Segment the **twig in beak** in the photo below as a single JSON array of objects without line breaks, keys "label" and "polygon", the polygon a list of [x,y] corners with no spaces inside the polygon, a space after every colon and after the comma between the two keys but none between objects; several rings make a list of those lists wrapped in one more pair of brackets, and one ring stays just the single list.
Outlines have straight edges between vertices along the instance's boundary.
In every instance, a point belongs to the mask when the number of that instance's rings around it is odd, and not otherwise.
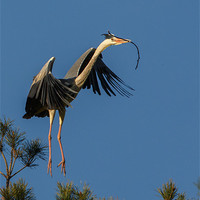
[{"label": "twig in beak", "polygon": [[140,57],[139,48],[138,47],[134,42],[130,41],[130,43],[131,43],[136,47],[138,55],[137,63],[135,69],[137,69],[139,64]]}]

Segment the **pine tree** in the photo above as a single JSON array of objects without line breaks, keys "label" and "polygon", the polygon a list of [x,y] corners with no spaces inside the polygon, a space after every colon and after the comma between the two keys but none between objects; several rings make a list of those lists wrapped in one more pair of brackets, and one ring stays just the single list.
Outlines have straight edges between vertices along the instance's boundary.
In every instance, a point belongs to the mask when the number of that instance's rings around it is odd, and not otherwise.
[{"label": "pine tree", "polygon": [[175,184],[175,182],[174,184],[170,178],[169,182],[166,182],[168,183],[162,185],[162,188],[159,188],[157,189],[159,194],[161,195],[164,200],[174,200],[175,198],[176,197],[177,197],[176,200],[186,200],[186,196],[185,193],[178,193],[178,189]]},{"label": "pine tree", "polygon": [[56,200],[95,200],[96,198],[92,191],[91,190],[88,186],[89,185],[84,184],[82,191],[71,182],[66,184],[67,185],[61,184],[59,181],[57,184],[58,189],[57,190]]},{"label": "pine tree", "polygon": [[35,200],[35,194],[34,196],[32,188],[27,188],[27,183],[21,179],[20,178],[17,182],[12,184],[12,182],[8,188],[0,188],[0,194],[2,195],[2,199],[5,200]]},{"label": "pine tree", "polygon": [[198,192],[198,193],[197,196],[198,194],[198,199],[200,199],[200,177],[199,177],[196,183],[194,183],[197,188]]},{"label": "pine tree", "polygon": [[[31,194],[31,190],[27,189],[27,185],[22,179],[17,182],[12,184],[10,180],[19,173],[26,168],[31,168],[39,165],[35,162],[40,159],[45,160],[46,150],[47,146],[43,144],[39,139],[31,140],[27,140],[25,136],[25,132],[20,132],[20,130],[14,127],[13,121],[4,118],[3,122],[0,118],[0,154],[2,157],[5,164],[5,173],[0,168],[0,174],[4,177],[6,181],[6,188],[1,188],[0,193],[2,195],[2,199],[11,200],[16,200],[21,198],[14,197],[10,198],[14,195],[13,190],[18,191],[16,190],[23,191],[28,194],[30,193],[30,197],[22,198],[20,200],[27,199],[34,199]],[[17,161],[21,163],[21,168],[16,169],[15,165]],[[8,195],[5,198],[4,195]],[[8,196],[11,195],[11,197]]]}]

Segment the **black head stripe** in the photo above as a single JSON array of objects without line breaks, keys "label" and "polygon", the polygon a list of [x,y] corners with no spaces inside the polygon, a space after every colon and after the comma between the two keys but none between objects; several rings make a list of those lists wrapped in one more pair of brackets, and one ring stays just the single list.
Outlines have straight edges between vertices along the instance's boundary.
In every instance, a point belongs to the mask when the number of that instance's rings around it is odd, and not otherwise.
[{"label": "black head stripe", "polygon": [[110,38],[114,37],[114,34],[110,33],[109,29],[107,34],[101,34],[104,35],[106,39],[110,39]]}]

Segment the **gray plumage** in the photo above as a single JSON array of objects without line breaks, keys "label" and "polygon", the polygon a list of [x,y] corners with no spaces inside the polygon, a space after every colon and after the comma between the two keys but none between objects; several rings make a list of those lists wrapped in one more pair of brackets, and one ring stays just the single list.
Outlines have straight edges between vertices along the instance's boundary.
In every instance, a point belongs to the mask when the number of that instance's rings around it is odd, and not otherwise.
[{"label": "gray plumage", "polygon": [[132,43],[136,46],[138,53],[138,58],[136,68],[137,68],[140,57],[138,48],[131,40],[120,38],[115,36],[109,32],[108,34],[105,34],[106,39],[96,48],[98,49],[92,48],[88,49],[74,64],[68,72],[63,79],[58,79],[53,76],[52,71],[53,65],[55,58],[53,57],[45,64],[39,73],[35,76],[28,95],[25,108],[26,112],[23,118],[29,119],[34,116],[39,117],[44,117],[49,116],[50,120],[50,126],[48,139],[49,141],[49,154],[48,171],[52,175],[51,143],[51,131],[53,122],[55,115],[56,110],[60,111],[59,112],[59,129],[57,138],[58,140],[61,152],[62,160],[58,165],[59,167],[61,164],[61,172],[65,173],[65,159],[61,142],[61,130],[65,115],[65,107],[71,106],[71,102],[75,99],[81,89],[88,89],[92,88],[93,92],[101,95],[102,88],[108,96],[116,95],[116,92],[123,96],[128,97],[132,95],[131,92],[133,88],[129,86],[120,78],[116,74],[110,70],[102,60],[102,56],[101,52],[111,45],[117,45],[125,43]]},{"label": "gray plumage", "polygon": [[[75,87],[74,81],[87,65],[89,61],[93,55],[96,49],[94,48],[90,48],[77,60],[68,72],[63,79],[57,79],[53,76],[52,72],[53,62],[51,61],[46,63],[39,73],[34,79],[28,96],[25,111],[26,109],[26,113],[22,118],[31,118],[32,116],[43,117],[48,116],[48,110],[53,109],[58,110],[72,105],[70,103],[74,100],[81,88]],[[132,90],[134,89],[129,86],[113,72],[108,68],[102,60],[102,55],[100,54],[89,75],[81,89],[90,89],[92,87],[93,92],[101,95],[101,91],[99,85],[98,78],[100,82],[103,89],[108,96],[114,95],[115,97],[116,93],[114,91],[118,92],[120,95],[128,97],[132,95],[127,89]]]}]

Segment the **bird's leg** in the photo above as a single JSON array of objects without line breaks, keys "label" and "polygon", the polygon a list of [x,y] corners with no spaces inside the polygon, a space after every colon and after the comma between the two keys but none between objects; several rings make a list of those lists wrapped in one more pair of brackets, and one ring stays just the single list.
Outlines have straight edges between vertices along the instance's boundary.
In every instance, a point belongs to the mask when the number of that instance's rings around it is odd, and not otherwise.
[{"label": "bird's leg", "polygon": [[61,164],[61,173],[63,173],[65,177],[66,172],[65,167],[65,159],[62,146],[61,139],[61,133],[62,125],[64,120],[65,114],[65,110],[61,110],[63,111],[59,111],[59,129],[57,137],[59,143],[62,159],[62,161],[58,164],[58,168]]},{"label": "bird's leg", "polygon": [[47,173],[51,172],[50,173],[51,177],[52,175],[52,165],[51,150],[51,138],[52,140],[51,134],[52,126],[55,114],[55,110],[49,110],[50,123],[49,136],[48,134],[49,148],[49,157],[48,166]]},{"label": "bird's leg", "polygon": [[65,159],[62,146],[61,139],[61,130],[62,126],[60,125],[58,134],[57,138],[59,143],[61,153],[62,159],[62,161],[58,164],[58,168],[61,164],[61,174],[63,171],[65,177],[66,172],[65,167]]},{"label": "bird's leg", "polygon": [[48,167],[47,172],[48,174],[50,170],[50,174],[52,177],[52,166],[51,151],[51,139],[52,139],[51,135],[52,123],[50,126],[48,138],[49,144],[49,156]]}]

